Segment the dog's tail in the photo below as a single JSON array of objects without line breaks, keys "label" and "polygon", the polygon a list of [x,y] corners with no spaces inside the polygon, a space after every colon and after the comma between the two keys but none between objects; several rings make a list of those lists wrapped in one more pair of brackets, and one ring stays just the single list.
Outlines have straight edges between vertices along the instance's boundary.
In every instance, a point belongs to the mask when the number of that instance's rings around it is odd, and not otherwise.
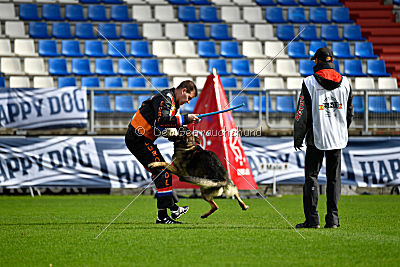
[{"label": "dog's tail", "polygon": [[225,181],[221,181],[213,180],[201,177],[185,176],[183,177],[179,177],[180,181],[181,181],[204,187],[221,187],[226,185],[228,183]]}]

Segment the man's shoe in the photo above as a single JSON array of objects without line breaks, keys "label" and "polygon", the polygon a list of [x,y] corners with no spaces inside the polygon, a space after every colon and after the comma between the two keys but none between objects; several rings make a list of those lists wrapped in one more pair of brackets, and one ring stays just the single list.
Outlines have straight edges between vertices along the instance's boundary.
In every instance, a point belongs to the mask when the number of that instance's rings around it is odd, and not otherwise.
[{"label": "man's shoe", "polygon": [[304,223],[300,223],[296,225],[296,228],[313,228],[317,229],[321,227],[320,226],[319,224],[315,225],[311,225],[305,222]]},{"label": "man's shoe", "polygon": [[330,225],[327,224],[323,227],[326,228],[330,228],[335,229],[339,227],[339,225],[334,225],[336,224]]},{"label": "man's shoe", "polygon": [[161,219],[158,217],[157,216],[156,224],[182,224],[182,222],[176,221],[172,219],[169,216]]},{"label": "man's shoe", "polygon": [[180,218],[180,216],[186,213],[189,209],[189,207],[187,206],[182,206],[184,207],[179,207],[178,210],[174,211],[171,210],[171,215],[172,219],[176,220],[176,219]]}]

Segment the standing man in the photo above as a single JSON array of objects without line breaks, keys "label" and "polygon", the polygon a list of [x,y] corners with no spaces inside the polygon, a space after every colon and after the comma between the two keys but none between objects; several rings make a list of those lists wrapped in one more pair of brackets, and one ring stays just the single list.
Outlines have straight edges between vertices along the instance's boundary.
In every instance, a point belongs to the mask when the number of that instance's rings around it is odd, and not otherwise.
[{"label": "standing man", "polygon": [[[159,135],[167,128],[177,128],[185,124],[198,121],[196,114],[178,115],[179,106],[188,103],[197,95],[197,87],[192,81],[186,80],[181,83],[177,88],[166,89],[144,101],[139,109],[133,117],[128,127],[125,137],[125,141],[126,145],[130,151],[147,170],[152,172],[152,178],[155,184],[157,191],[156,197],[157,201],[158,215],[156,223],[165,224],[180,224],[181,222],[175,220],[188,211],[189,206],[180,207],[175,204],[179,201],[172,191],[172,175],[168,170],[158,169],[149,170],[147,166],[153,162],[166,162],[154,142]],[[171,217],[168,216],[167,209],[171,209]]]},{"label": "standing man", "polygon": [[294,146],[296,150],[301,150],[304,138],[306,138],[305,177],[305,183],[303,187],[303,205],[305,217],[305,223],[296,224],[296,228],[320,228],[319,215],[317,210],[318,200],[318,184],[317,180],[324,156],[326,157],[327,197],[327,213],[325,217],[325,228],[335,228],[339,227],[338,209],[337,205],[341,192],[341,149],[346,147],[348,139],[348,129],[351,123],[353,116],[352,96],[351,87],[348,79],[335,71],[333,62],[333,53],[329,48],[324,47],[317,50],[315,54],[311,59],[315,61],[314,74],[305,78],[302,85],[302,90],[299,99],[294,124]]}]

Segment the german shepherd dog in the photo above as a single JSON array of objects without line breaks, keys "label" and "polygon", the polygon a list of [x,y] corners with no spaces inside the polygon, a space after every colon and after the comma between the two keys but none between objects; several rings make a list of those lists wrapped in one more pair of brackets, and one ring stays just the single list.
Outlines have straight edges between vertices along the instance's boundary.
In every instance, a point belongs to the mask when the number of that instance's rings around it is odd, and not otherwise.
[{"label": "german shepherd dog", "polygon": [[175,158],[173,165],[163,162],[153,162],[148,165],[149,168],[166,168],[172,173],[178,176],[180,181],[189,183],[200,186],[200,191],[203,199],[211,205],[211,209],[200,217],[206,218],[216,211],[218,207],[213,198],[219,196],[223,193],[228,197],[234,196],[237,200],[242,210],[247,210],[248,206],[243,202],[238,193],[238,189],[229,177],[228,173],[215,153],[211,151],[205,150],[199,145],[200,139],[194,136],[192,132],[186,127],[180,127],[178,131],[178,135],[168,137],[168,140],[174,142],[174,153],[173,158]]}]

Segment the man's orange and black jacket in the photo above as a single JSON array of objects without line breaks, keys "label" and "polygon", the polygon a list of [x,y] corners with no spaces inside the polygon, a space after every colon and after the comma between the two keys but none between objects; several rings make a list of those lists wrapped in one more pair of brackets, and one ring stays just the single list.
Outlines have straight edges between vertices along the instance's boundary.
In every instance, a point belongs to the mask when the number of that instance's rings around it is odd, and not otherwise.
[{"label": "man's orange and black jacket", "polygon": [[188,115],[178,115],[179,105],[176,100],[176,97],[174,93],[175,88],[170,89],[166,89],[144,101],[139,109],[133,117],[130,123],[130,127],[133,127],[138,135],[144,136],[153,141],[156,139],[165,128],[178,128],[188,121]]}]

